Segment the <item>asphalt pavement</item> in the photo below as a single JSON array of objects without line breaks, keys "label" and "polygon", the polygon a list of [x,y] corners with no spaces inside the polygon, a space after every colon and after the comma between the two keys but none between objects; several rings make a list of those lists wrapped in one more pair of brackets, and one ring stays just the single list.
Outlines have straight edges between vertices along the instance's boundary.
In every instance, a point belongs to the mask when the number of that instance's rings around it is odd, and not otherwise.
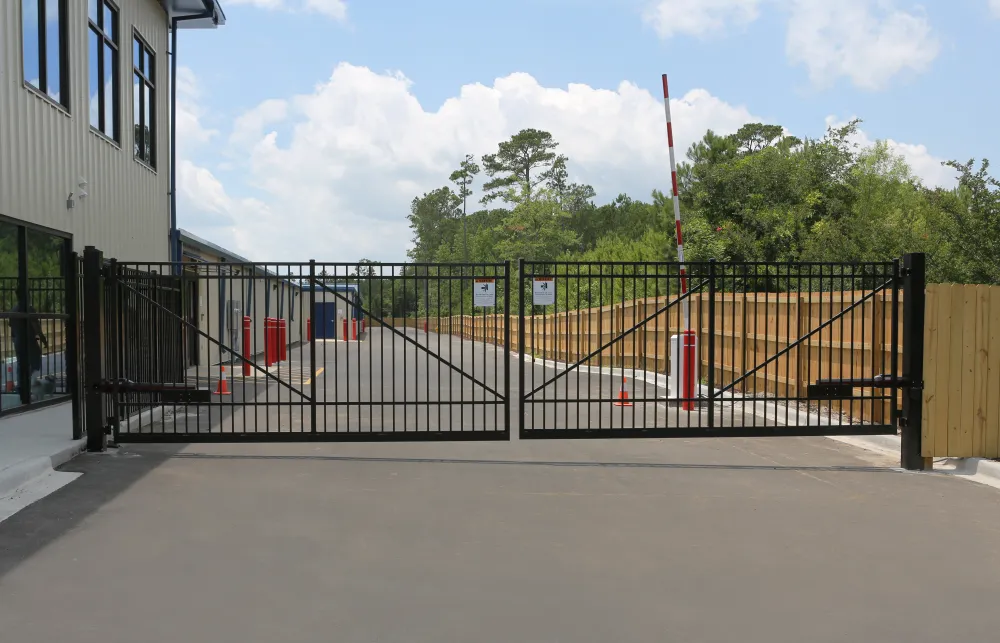
[{"label": "asphalt pavement", "polygon": [[[1000,519],[998,490],[946,476],[900,471],[896,462],[823,438],[711,439],[519,440],[462,442],[127,445],[104,454],[85,454],[60,468],[83,476],[0,524],[0,640],[22,643],[165,643],[174,641],[392,643],[581,643],[671,641],[770,643],[877,641],[993,641],[1000,626]],[[371,338],[359,344],[328,344],[313,369],[290,360],[280,384],[265,376],[232,382],[232,404],[209,409],[221,415],[206,429],[216,432],[285,407],[275,404],[244,412],[240,403],[278,394],[288,402],[312,388],[358,404],[379,398],[378,387],[352,388],[363,379],[365,356],[382,348]],[[415,374],[438,365],[433,357],[404,372],[377,371],[417,400],[462,394],[469,381],[429,388]],[[345,356],[362,365],[351,385],[322,374],[346,370]],[[151,420],[150,427],[212,419],[186,414]],[[498,365],[488,351],[477,378]],[[372,420],[352,412],[355,431]],[[328,406],[342,422],[348,409]]]},{"label": "asphalt pavement", "polygon": [[[321,433],[428,432],[496,434],[504,430],[508,403],[513,433],[519,428],[520,388],[517,355],[511,355],[508,387],[506,355],[500,346],[410,328],[397,330],[371,328],[360,341],[321,341],[290,350],[287,360],[266,369],[254,369],[247,379],[238,371],[229,375],[229,395],[213,396],[211,404],[198,406],[165,406],[162,415],[135,417],[122,424],[126,433],[303,433],[311,431],[310,398],[317,402],[316,430]],[[597,429],[645,428],[650,429],[696,425],[707,426],[707,410],[685,413],[669,402],[667,388],[637,377],[635,371],[601,369],[596,365],[562,374],[565,364],[531,363],[525,365],[525,390],[539,390],[524,404],[528,429],[592,428]],[[715,410],[721,426],[749,426],[762,420],[731,406]],[[219,374],[212,369],[194,384],[217,390]],[[628,404],[615,405],[623,387],[628,393]]]},{"label": "asphalt pavement", "polygon": [[4,641],[92,643],[230,642],[447,643],[691,641],[789,642],[993,640],[1000,623],[1000,519],[997,490],[946,477],[901,472],[824,438],[783,439],[535,441],[456,443],[133,446],[109,455],[83,455],[62,468],[84,473],[78,480],[0,524],[0,620]]}]

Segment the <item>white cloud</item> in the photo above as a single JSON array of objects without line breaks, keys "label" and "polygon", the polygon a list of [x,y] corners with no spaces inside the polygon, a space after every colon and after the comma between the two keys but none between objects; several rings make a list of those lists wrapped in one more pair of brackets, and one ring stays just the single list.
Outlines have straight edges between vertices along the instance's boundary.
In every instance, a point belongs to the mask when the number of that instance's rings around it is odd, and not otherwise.
[{"label": "white cloud", "polygon": [[[941,164],[947,159],[933,156],[925,146],[921,144],[900,143],[891,139],[885,139],[887,146],[896,154],[902,157],[910,167],[914,175],[922,181],[927,187],[938,187],[951,188],[957,185],[955,171]],[[849,141],[861,147],[869,147],[877,141],[862,130],[859,130]],[[826,119],[826,127],[840,128],[848,122],[829,115]]]},{"label": "white cloud", "polygon": [[232,198],[221,183],[210,170],[195,163],[190,159],[206,144],[219,135],[218,131],[204,126],[201,121],[204,111],[198,103],[202,96],[200,85],[196,76],[190,68],[179,66],[177,80],[177,144],[178,162],[177,169],[179,226],[211,239],[226,246],[226,239],[235,237],[234,223],[242,211],[263,207],[251,199],[240,200]]},{"label": "white cloud", "polygon": [[177,130],[178,152],[179,158],[184,158],[196,148],[207,143],[220,133],[216,130],[207,128],[200,123],[204,112],[199,105],[201,94],[200,86],[193,71],[189,67],[179,66],[177,72]]},{"label": "white cloud", "polygon": [[[179,169],[181,226],[239,253],[257,260],[403,260],[412,235],[406,219],[412,198],[442,185],[467,152],[479,156],[496,150],[497,144],[525,126],[549,130],[569,158],[572,180],[592,184],[605,203],[622,191],[636,198],[647,198],[653,189],[669,189],[669,169],[661,98],[626,81],[611,91],[577,84],[562,88],[543,87],[529,74],[515,73],[495,80],[491,85],[467,84],[436,110],[425,110],[413,95],[410,81],[400,73],[377,74],[364,67],[341,64],[313,92],[283,100],[266,100],[236,119],[229,139],[226,187],[211,171],[183,157]],[[731,105],[700,88],[671,101],[679,156],[709,128],[721,133],[733,132],[746,122],[762,120],[741,106]],[[948,172],[921,146],[889,142],[928,184],[948,184]]]},{"label": "white cloud", "polygon": [[251,144],[262,137],[267,126],[280,122],[287,118],[288,110],[288,101],[277,99],[269,99],[238,117],[234,123],[233,131],[230,137],[230,144]]},{"label": "white cloud", "polygon": [[989,5],[992,12],[995,17],[1000,18],[1000,0],[989,0]]},{"label": "white cloud", "polygon": [[305,0],[305,9],[313,11],[327,15],[338,20],[344,20],[347,16],[347,6],[345,0]]},{"label": "white cloud", "polygon": [[679,34],[703,36],[724,30],[727,23],[740,24],[749,24],[758,18],[761,0],[660,0],[648,6],[644,14],[644,20],[652,26],[660,37],[666,38]]},{"label": "white cloud", "polygon": [[[662,100],[626,81],[613,91],[576,84],[563,89],[542,87],[531,75],[517,73],[495,80],[492,86],[469,84],[435,111],[425,110],[411,92],[411,82],[399,73],[380,74],[343,63],[311,94],[261,104],[238,119],[232,138],[234,157],[248,159],[248,182],[260,190],[269,207],[239,221],[246,244],[240,250],[253,257],[402,260],[411,235],[406,219],[412,198],[447,183],[447,177],[467,152],[478,156],[495,151],[497,144],[525,126],[549,130],[569,157],[574,180],[591,183],[603,198],[610,200],[621,191],[645,199],[654,188],[667,189],[669,173]],[[754,118],[745,108],[732,106],[700,89],[672,101],[677,147],[682,151],[709,128],[728,133]],[[266,129],[270,126],[281,127],[282,135]]]},{"label": "white cloud", "polygon": [[308,11],[322,14],[337,20],[345,20],[347,16],[347,5],[345,0],[227,0],[230,5],[249,5],[271,10]]},{"label": "white cloud", "polygon": [[[858,87],[869,90],[883,89],[891,79],[904,71],[923,72],[939,54],[941,46],[925,15],[919,10],[905,11],[896,7],[892,0],[713,0],[657,0],[648,6],[643,18],[664,38],[679,34],[703,36],[720,31],[729,23],[744,25],[757,20],[764,2],[788,14],[786,52],[789,61],[805,67],[812,83],[826,88],[839,78],[847,78]],[[995,5],[1000,5],[1000,0],[990,0]]]},{"label": "white cloud", "polygon": [[846,77],[861,89],[878,90],[885,86],[892,77],[906,70],[917,72],[925,70],[940,52],[940,45],[926,17],[920,13],[910,13],[896,9],[885,3],[868,0],[842,0],[832,3],[815,0],[794,0],[786,43],[786,51],[791,61],[805,66],[812,82],[819,86],[828,86],[841,77]]}]

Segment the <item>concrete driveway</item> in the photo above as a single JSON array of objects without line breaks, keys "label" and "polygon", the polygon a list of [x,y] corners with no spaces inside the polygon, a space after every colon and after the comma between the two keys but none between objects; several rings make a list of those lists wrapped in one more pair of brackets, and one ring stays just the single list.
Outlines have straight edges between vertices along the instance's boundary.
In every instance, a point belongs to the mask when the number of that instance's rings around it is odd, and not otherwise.
[{"label": "concrete driveway", "polygon": [[994,640],[1000,624],[1000,496],[996,490],[943,476],[899,472],[889,462],[821,437],[763,440],[653,440],[462,443],[133,447],[111,455],[84,455],[63,468],[86,475],[0,525],[0,639],[20,643],[248,642],[439,643],[718,641],[781,642]]}]

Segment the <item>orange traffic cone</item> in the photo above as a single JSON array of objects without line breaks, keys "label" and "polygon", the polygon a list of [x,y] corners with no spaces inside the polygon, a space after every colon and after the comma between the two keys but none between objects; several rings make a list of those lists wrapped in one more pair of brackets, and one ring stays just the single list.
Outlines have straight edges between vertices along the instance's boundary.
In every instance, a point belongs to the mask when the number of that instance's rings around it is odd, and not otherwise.
[{"label": "orange traffic cone", "polygon": [[231,394],[228,387],[228,381],[226,373],[226,367],[222,365],[221,370],[221,378],[214,393],[216,395],[229,395]]},{"label": "orange traffic cone", "polygon": [[620,388],[618,397],[618,401],[614,402],[614,406],[625,407],[629,407],[633,406],[631,402],[628,401],[629,397],[628,391],[626,387],[627,379],[623,377],[623,380]]},{"label": "orange traffic cone", "polygon": [[6,373],[5,392],[12,393],[15,389],[15,379],[12,365],[8,364]]}]

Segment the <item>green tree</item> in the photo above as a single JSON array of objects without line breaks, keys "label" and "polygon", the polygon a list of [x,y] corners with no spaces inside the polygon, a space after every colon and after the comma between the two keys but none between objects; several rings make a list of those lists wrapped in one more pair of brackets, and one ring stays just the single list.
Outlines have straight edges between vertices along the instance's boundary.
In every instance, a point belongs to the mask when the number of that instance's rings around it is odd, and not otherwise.
[{"label": "green tree", "polygon": [[483,186],[484,195],[481,202],[487,204],[499,198],[509,203],[518,203],[522,201],[530,201],[536,188],[547,179],[547,174],[556,158],[555,150],[559,145],[548,132],[529,128],[520,131],[508,140],[499,144],[497,153],[485,155],[482,159],[484,172],[491,178]]},{"label": "green tree", "polygon": [[[913,251],[928,253],[929,280],[1000,283],[1000,183],[989,174],[989,163],[950,163],[960,176],[956,190],[926,189],[903,160],[884,142],[862,147],[857,144],[858,119],[814,139],[790,136],[780,125],[753,123],[728,136],[709,131],[689,149],[678,173],[687,260],[757,261],[776,262],[811,260],[846,263],[885,261]],[[609,203],[596,205],[593,187],[570,182],[567,157],[556,152],[557,144],[547,132],[526,129],[500,144],[497,153],[483,158],[484,171],[491,178],[484,187],[484,204],[500,198],[507,207],[468,212],[462,195],[471,174],[453,173],[458,195],[446,187],[414,200],[410,218],[415,233],[413,258],[444,263],[467,257],[471,261],[493,262],[523,258],[534,260],[636,261],[669,260],[676,256],[671,198],[655,190],[646,202],[621,194]],[[562,290],[584,303],[602,300],[605,284],[595,284],[591,293]],[[781,281],[763,278],[744,285],[748,288],[774,288]],[[849,287],[829,280],[805,287]],[[615,297],[626,291],[616,286]],[[424,298],[433,304],[434,293]]]},{"label": "green tree", "polygon": [[989,161],[984,159],[977,170],[974,158],[965,163],[953,161],[946,164],[959,172],[959,186],[952,199],[941,200],[953,225],[949,228],[949,236],[960,263],[957,270],[968,283],[1000,284],[1000,182],[988,173]]},{"label": "green tree", "polygon": [[460,215],[460,198],[446,186],[413,199],[408,219],[414,232],[414,246],[409,252],[410,257],[417,261],[431,261],[435,255],[439,246],[454,234],[455,223]]},{"label": "green tree", "polygon": [[[557,196],[547,189],[538,189],[534,199],[517,204],[503,222],[493,230],[495,242],[494,246],[499,257],[506,260],[514,260],[521,258],[528,260],[545,260],[559,256],[576,245],[576,234],[564,224],[570,216],[562,208]],[[521,188],[527,190],[527,185]]]},{"label": "green tree", "polygon": [[785,136],[782,126],[757,123],[750,123],[741,127],[732,137],[740,154],[755,154],[769,147],[778,147],[786,152],[796,145],[801,144],[800,140],[792,136]]},{"label": "green tree", "polygon": [[473,194],[471,187],[475,176],[480,172],[480,167],[475,161],[475,157],[471,155],[467,154],[464,160],[460,163],[460,167],[450,175],[449,180],[454,183],[458,188],[458,196],[462,201],[463,254],[463,261],[467,263],[469,261],[468,254],[468,232],[466,219],[467,213],[467,198]]}]

